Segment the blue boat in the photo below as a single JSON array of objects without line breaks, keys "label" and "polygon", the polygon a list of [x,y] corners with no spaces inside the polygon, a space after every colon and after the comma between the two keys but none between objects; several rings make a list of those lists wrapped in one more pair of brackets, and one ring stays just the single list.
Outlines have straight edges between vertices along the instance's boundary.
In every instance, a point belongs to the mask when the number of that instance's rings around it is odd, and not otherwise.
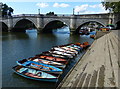
[{"label": "blue boat", "polygon": [[59,77],[60,76],[55,76],[48,73],[42,71],[29,68],[28,68],[21,66],[16,66],[12,68],[15,73],[21,76],[29,79],[41,81],[52,82],[57,82]]},{"label": "blue boat", "polygon": [[18,65],[24,66],[27,67],[32,68],[46,72],[50,73],[61,74],[62,74],[63,70],[53,66],[42,63],[37,62],[33,61],[30,61],[28,60],[23,62],[17,61],[16,61]]}]

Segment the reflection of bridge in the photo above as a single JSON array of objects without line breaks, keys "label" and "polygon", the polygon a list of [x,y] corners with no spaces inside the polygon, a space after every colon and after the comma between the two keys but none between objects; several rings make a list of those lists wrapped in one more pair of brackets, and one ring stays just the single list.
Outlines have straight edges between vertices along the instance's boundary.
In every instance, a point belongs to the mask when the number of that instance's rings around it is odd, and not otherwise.
[{"label": "reflection of bridge", "polygon": [[3,28],[4,27],[6,26],[8,29],[8,31],[12,31],[12,29],[19,28],[24,28],[25,24],[29,23],[33,23],[34,25],[38,30],[38,31],[42,31],[43,28],[49,23],[53,21],[60,21],[64,23],[70,28],[70,32],[75,32],[77,28],[84,24],[88,22],[93,21],[100,23],[100,24],[105,26],[106,25],[112,20],[112,24],[117,24],[118,21],[120,21],[119,19],[120,17],[117,13],[114,17],[112,16],[111,18],[109,14],[94,14],[78,15],[67,15],[53,16],[39,15],[33,14],[35,15],[27,14],[23,14],[21,15],[17,15],[7,19],[4,19],[0,20],[0,23],[1,21],[3,25],[4,24]]}]

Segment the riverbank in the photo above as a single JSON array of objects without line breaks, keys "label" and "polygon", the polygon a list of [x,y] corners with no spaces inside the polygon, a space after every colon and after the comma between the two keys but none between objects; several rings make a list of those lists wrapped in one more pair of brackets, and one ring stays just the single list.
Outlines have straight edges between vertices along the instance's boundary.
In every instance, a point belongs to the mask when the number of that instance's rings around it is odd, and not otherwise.
[{"label": "riverbank", "polygon": [[117,36],[117,35],[112,32],[109,33],[95,40],[91,46],[91,48],[90,46],[85,54],[80,60],[67,75],[59,85],[57,89],[70,88],[68,89],[82,88],[101,87],[99,88],[114,87],[120,87],[118,83],[118,70],[120,70],[120,61],[118,59],[119,52],[118,47],[119,49],[118,43],[119,45],[120,40]]}]

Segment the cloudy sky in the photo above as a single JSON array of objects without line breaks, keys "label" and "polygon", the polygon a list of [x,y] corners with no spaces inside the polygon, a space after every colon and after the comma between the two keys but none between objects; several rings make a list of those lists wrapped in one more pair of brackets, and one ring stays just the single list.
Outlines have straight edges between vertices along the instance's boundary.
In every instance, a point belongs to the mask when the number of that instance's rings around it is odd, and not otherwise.
[{"label": "cloudy sky", "polygon": [[40,9],[40,13],[43,14],[45,14],[51,11],[52,12],[54,12],[56,14],[72,14],[73,12],[73,7],[74,9],[75,14],[91,14],[102,13],[106,13],[109,11],[104,10],[104,8],[101,3],[102,2],[97,0],[97,1],[92,0],[92,3],[91,0],[87,1],[83,0],[76,1],[78,0],[74,1],[76,0],[72,1],[67,1],[63,0],[65,1],[61,0],[62,1],[58,0],[60,1],[56,0],[55,1],[53,0],[54,1],[47,0],[43,2],[42,0],[42,2],[39,0],[40,1],[36,0],[35,2],[31,0],[32,1],[28,1],[24,2],[24,0],[18,1],[16,1],[18,0],[9,2],[5,0],[3,0],[2,3],[6,3],[6,4],[14,9],[14,15],[19,14],[38,14],[38,9]]}]

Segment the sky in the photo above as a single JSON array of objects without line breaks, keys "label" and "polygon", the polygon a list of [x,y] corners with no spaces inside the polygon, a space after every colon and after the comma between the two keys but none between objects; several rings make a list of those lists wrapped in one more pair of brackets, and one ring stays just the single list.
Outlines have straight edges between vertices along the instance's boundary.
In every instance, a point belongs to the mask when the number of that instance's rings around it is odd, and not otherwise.
[{"label": "sky", "polygon": [[37,10],[40,9],[40,13],[43,14],[45,14],[49,12],[54,12],[56,14],[72,14],[73,12],[73,7],[74,9],[74,13],[77,14],[91,14],[104,13],[108,13],[108,11],[106,11],[102,5],[100,0],[75,0],[77,1],[73,0],[45,0],[47,1],[43,0],[45,1],[41,0],[15,0],[8,1],[6,0],[2,0],[2,3],[6,3],[6,4],[14,9],[14,14],[12,15],[25,14],[38,14],[39,11]]}]

